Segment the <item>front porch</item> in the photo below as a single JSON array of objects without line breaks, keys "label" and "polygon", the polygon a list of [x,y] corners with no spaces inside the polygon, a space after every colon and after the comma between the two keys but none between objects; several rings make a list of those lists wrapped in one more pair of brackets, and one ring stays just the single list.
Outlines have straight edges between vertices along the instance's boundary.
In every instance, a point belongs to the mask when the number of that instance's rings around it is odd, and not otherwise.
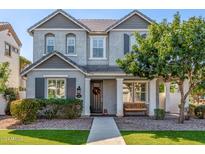
[{"label": "front porch", "polygon": [[132,108],[133,114],[138,113],[141,115],[145,115],[154,116],[154,110],[156,107],[157,96],[156,85],[156,79],[150,81],[146,80],[122,78],[106,77],[107,78],[93,77],[87,78],[85,80],[85,100],[84,104],[85,108],[85,116],[96,115],[109,115],[124,116],[126,104]]}]

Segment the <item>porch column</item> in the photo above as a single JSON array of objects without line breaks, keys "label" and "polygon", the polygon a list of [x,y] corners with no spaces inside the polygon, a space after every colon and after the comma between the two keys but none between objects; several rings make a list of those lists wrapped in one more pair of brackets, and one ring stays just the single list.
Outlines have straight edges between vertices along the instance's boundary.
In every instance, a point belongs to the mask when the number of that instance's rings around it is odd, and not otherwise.
[{"label": "porch column", "polygon": [[85,114],[86,116],[90,116],[90,80],[92,79],[88,78],[85,78]]},{"label": "porch column", "polygon": [[156,90],[157,86],[157,81],[156,83],[157,79],[154,79],[150,81],[150,86],[149,91],[150,89],[149,94],[150,94],[149,107],[149,116],[154,116],[154,109],[156,109],[157,105],[157,88]]},{"label": "porch column", "polygon": [[117,94],[117,114],[115,115],[119,116],[123,116],[123,78],[117,78],[116,80],[117,84],[116,88]]},{"label": "porch column", "polygon": [[165,82],[165,111],[168,112],[169,112],[170,98],[170,82]]}]

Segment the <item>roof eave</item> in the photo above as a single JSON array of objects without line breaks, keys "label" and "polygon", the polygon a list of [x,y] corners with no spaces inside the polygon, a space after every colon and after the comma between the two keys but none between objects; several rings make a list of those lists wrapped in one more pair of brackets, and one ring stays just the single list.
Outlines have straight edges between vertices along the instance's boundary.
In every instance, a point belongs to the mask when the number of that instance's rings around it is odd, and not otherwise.
[{"label": "roof eave", "polygon": [[[44,56],[46,57],[42,57],[42,59],[38,59],[40,60],[35,63],[37,64],[33,64],[33,67],[32,64],[27,67],[23,70],[22,70],[20,74],[21,76],[25,76],[26,75],[36,67],[42,63],[47,60],[51,57],[55,55],[56,55],[67,62],[68,63],[72,65],[72,66],[76,68],[80,71],[85,74],[87,74],[87,72],[86,72],[81,68],[74,63],[67,60],[64,56],[59,53],[60,52],[54,51],[56,52],[50,53],[51,54]],[[32,68],[29,68],[30,67]]]},{"label": "roof eave", "polygon": [[65,16],[65,17],[69,19],[75,23],[79,26],[86,30],[86,31],[90,32],[91,30],[86,26],[82,23],[73,17],[69,15],[69,14],[64,11],[60,9],[59,9],[55,11],[44,18],[29,28],[27,29],[29,30],[27,30],[29,34],[33,36],[33,32],[36,28],[44,23],[59,13],[60,13]]},{"label": "roof eave", "polygon": [[128,19],[132,16],[136,14],[151,24],[155,22],[155,21],[143,14],[139,11],[138,10],[134,10],[122,18],[112,25],[107,28],[106,31],[107,33],[113,29],[117,26],[119,25],[124,21]]}]

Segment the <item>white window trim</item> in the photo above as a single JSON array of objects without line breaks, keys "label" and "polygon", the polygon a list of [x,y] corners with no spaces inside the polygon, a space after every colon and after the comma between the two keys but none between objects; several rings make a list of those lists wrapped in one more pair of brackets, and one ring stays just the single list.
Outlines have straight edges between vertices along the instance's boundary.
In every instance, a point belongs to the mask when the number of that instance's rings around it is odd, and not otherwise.
[{"label": "white window trim", "polygon": [[[132,36],[136,37],[134,35],[133,33],[129,35],[129,49],[130,51],[128,52],[132,52],[132,48],[134,44],[132,46],[131,41],[131,37],[134,37]],[[136,38],[135,38],[135,42],[136,42]]]},{"label": "white window trim", "polygon": [[61,75],[61,78],[56,77],[54,78],[55,77],[51,78],[52,77],[47,78],[47,94],[46,98],[48,99],[48,81],[51,80],[64,80],[64,85],[65,83],[64,90],[64,95],[65,93],[64,98],[66,98],[66,79],[64,77],[63,79]]},{"label": "white window trim", "polygon": [[[49,53],[51,52],[49,52],[48,52],[47,48],[48,44],[48,40],[46,40],[50,37],[51,39],[51,36],[46,36],[45,39],[46,39],[45,44],[46,42],[45,48],[46,46],[45,52],[47,52],[43,54],[45,55]],[[54,50],[52,52],[55,51],[56,45],[56,43],[55,36],[52,36],[54,40]]]},{"label": "white window trim", "polygon": [[[106,56],[106,37],[108,36],[90,36],[90,56],[89,60],[106,60],[107,59]],[[102,38],[103,40],[103,57],[101,58],[93,57],[93,39],[96,38]]]},{"label": "white window trim", "polygon": [[[77,56],[76,47],[76,37],[74,36],[66,36],[66,55],[69,56]],[[68,53],[68,42],[69,38],[74,40],[74,53]]]},{"label": "white window trim", "polygon": [[70,54],[66,53],[65,56],[76,57],[78,55],[76,54]]},{"label": "white window trim", "polygon": [[[149,89],[148,84],[150,82],[146,81],[138,81],[133,80],[129,81],[123,81],[123,85],[125,83],[145,83],[146,85],[146,92],[145,90],[146,96],[146,100],[144,101],[140,101],[143,102],[146,104],[149,104],[149,95],[148,97],[149,93],[149,91],[148,87]],[[133,94],[135,95],[135,93]],[[135,97],[136,96],[134,96],[134,97]]]}]

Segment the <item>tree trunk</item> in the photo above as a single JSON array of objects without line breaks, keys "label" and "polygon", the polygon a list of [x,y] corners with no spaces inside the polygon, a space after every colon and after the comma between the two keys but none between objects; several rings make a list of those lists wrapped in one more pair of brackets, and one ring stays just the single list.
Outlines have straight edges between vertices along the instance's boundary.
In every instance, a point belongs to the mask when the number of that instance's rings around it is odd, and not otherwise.
[{"label": "tree trunk", "polygon": [[184,95],[183,82],[180,84],[179,83],[179,88],[181,96],[180,105],[180,113],[178,121],[178,123],[184,123],[184,114],[185,100]]}]

